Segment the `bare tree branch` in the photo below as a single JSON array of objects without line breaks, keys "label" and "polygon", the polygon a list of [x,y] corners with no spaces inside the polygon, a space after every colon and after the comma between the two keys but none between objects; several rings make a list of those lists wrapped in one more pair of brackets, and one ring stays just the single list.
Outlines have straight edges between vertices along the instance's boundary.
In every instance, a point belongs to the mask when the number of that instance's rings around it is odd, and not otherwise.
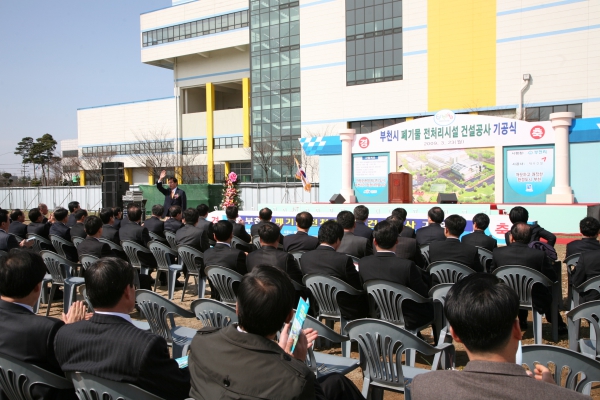
[{"label": "bare tree branch", "polygon": [[177,158],[174,152],[174,140],[169,130],[166,130],[162,129],[153,129],[147,132],[142,132],[134,133],[137,142],[134,147],[132,153],[129,155],[136,165],[144,169],[152,176],[159,176],[161,170],[166,169],[171,169],[178,165]]}]

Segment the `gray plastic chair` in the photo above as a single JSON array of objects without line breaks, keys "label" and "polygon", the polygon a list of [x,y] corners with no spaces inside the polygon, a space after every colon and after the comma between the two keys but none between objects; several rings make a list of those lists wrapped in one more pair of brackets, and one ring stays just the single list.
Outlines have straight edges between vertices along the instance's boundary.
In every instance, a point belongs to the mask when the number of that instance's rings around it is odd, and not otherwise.
[{"label": "gray plastic chair", "polygon": [[429,244],[425,245],[420,246],[420,250],[423,257],[424,262],[425,266],[428,266],[430,264],[429,253]]},{"label": "gray plastic chair", "polygon": [[178,248],[176,240],[176,235],[174,232],[168,231],[164,231],[164,234],[167,241],[170,247],[175,251],[177,251]]},{"label": "gray plastic chair", "polygon": [[[439,331],[436,332],[437,336],[437,342],[438,346],[444,343],[452,343],[453,340],[450,334],[449,325],[444,313],[444,306],[447,294],[453,284],[448,283],[444,284],[439,284],[431,288],[428,294],[433,300],[435,325]],[[434,356],[434,365],[437,365],[441,357],[441,353],[439,353]],[[442,359],[442,368],[445,369],[445,366],[451,361],[447,359]]]},{"label": "gray plastic chair", "polygon": [[[187,354],[187,350],[192,339],[198,330],[175,325],[174,313],[183,318],[193,318],[196,316],[191,312],[186,310],[158,294],[148,290],[140,289],[136,291],[136,299],[138,306],[148,322],[152,332],[164,338],[173,349],[173,359],[178,358]],[[167,320],[168,316],[169,322]]]},{"label": "gray plastic chair", "polygon": [[[600,363],[586,356],[571,350],[556,346],[546,345],[528,345],[522,347],[522,362],[533,370],[535,362],[550,367],[549,363],[553,363],[556,367],[555,371],[561,371],[554,374],[554,378],[557,385],[573,390],[577,392],[589,395],[592,382],[600,382]],[[569,370],[563,386],[561,382],[565,367]]]},{"label": "gray plastic chair", "polygon": [[480,262],[486,272],[491,272],[491,268],[493,264],[493,253],[487,249],[480,247],[476,246],[477,249]]},{"label": "gray plastic chair", "polygon": [[86,373],[77,372],[73,372],[69,374],[77,395],[80,400],[161,400],[161,398],[136,386],[126,383],[113,381],[97,377]]},{"label": "gray plastic chair", "polygon": [[581,301],[581,295],[587,291],[594,290],[600,293],[600,275],[590,279],[586,281],[580,285],[576,287],[572,287],[572,292],[571,309],[572,309],[580,305]]},{"label": "gray plastic chair", "polygon": [[[569,348],[574,351],[578,351],[583,354],[595,359],[600,356],[599,352],[600,346],[600,327],[598,322],[600,315],[600,300],[582,303],[567,313],[567,320],[569,340]],[[583,319],[589,323],[589,339],[580,338],[580,321]]]},{"label": "gray plastic chair", "polygon": [[153,254],[150,250],[143,246],[139,244],[132,241],[125,240],[121,242],[122,249],[126,254],[132,266],[140,271],[140,274],[145,275],[149,275],[149,268],[142,265],[137,253]]},{"label": "gray plastic chair", "polygon": [[297,263],[299,267],[300,268],[301,268],[301,264],[300,260],[302,256],[305,252],[303,251],[298,251],[290,253],[293,256]]},{"label": "gray plastic chair", "polygon": [[77,286],[78,287],[85,284],[84,279],[85,278],[72,276],[72,270],[76,270],[77,266],[75,263],[68,260],[49,250],[43,250],[41,254],[45,264],[52,277],[52,284],[46,312],[46,316],[48,317],[56,287],[63,286],[64,291],[63,304],[64,313],[67,314],[70,307],[75,298]]},{"label": "gray plastic chair", "polygon": [[351,258],[354,266],[357,271],[359,270],[359,265],[360,259],[358,257],[348,254],[346,254],[347,256]]},{"label": "gray plastic chair", "polygon": [[[324,319],[334,321],[340,320],[340,334],[345,335],[345,327],[348,322],[342,315],[337,300],[338,293],[346,293],[350,295],[357,296],[364,294],[364,292],[357,289],[339,279],[323,274],[304,275],[303,282],[310,290],[319,307],[318,319]],[[346,357],[350,357],[350,341],[342,344],[342,355]]]},{"label": "gray plastic chair", "polygon": [[176,251],[172,250],[169,246],[161,242],[153,240],[148,243],[149,248],[157,262],[158,267],[157,276],[157,280],[155,278],[154,291],[156,291],[159,279],[158,278],[158,271],[165,271],[168,275],[168,299],[173,301],[175,286],[175,282],[177,277],[176,273],[182,271],[183,266],[180,264],[175,264],[175,260],[178,255]]},{"label": "gray plastic chair", "polygon": [[250,244],[244,241],[238,237],[233,235],[231,243],[231,247],[245,252],[250,252],[252,249]]},{"label": "gray plastic chair", "polygon": [[554,317],[552,324],[552,337],[554,342],[558,342],[558,325],[557,321],[559,317],[558,303],[561,298],[560,288],[557,284],[552,282],[540,272],[524,266],[513,265],[511,266],[505,266],[495,269],[493,274],[502,280],[516,292],[519,297],[521,309],[531,309],[533,314],[533,331],[535,344],[542,344],[542,322],[541,315],[532,307],[532,289],[534,284],[538,283],[550,288],[552,292],[552,298],[551,311]]},{"label": "gray plastic chair", "polygon": [[101,243],[105,243],[108,244],[111,249],[112,250],[118,252],[124,253],[125,252],[123,248],[117,244],[105,238],[98,238],[98,239]]},{"label": "gray plastic chair", "polygon": [[455,283],[461,279],[471,274],[475,273],[475,271],[463,264],[455,262],[449,261],[437,261],[429,264],[426,270],[429,274],[437,277],[440,283]]},{"label": "gray plastic chair", "polygon": [[[376,399],[383,399],[383,391],[388,390],[405,393],[405,398],[411,398],[408,385],[416,375],[431,372],[428,370],[409,366],[402,363],[402,353],[408,350],[413,350],[427,356],[431,356],[441,352],[447,353],[448,357],[453,361],[455,352],[452,344],[447,343],[434,347],[407,331],[391,323],[374,319],[361,319],[348,323],[346,329],[351,340],[358,342],[364,379],[362,393],[365,398]],[[437,365],[433,364],[431,370],[437,370]]]},{"label": "gray plastic chair", "polygon": [[235,306],[237,300],[237,296],[234,290],[233,286],[235,282],[241,282],[243,276],[236,272],[228,268],[216,265],[210,265],[205,267],[205,272],[212,285],[212,289],[217,291],[220,296],[221,302],[228,305]]},{"label": "gray plastic chair", "polygon": [[4,354],[0,354],[0,387],[9,400],[28,400],[33,399],[32,389],[34,385],[38,387],[43,386],[63,390],[73,389],[73,384],[68,380],[63,377],[56,375],[36,366],[24,362]]},{"label": "gray plastic chair", "polygon": [[213,327],[222,328],[238,321],[235,308],[231,307],[213,299],[206,299],[202,298],[193,301],[191,305],[191,310],[202,323],[204,327]]},{"label": "gray plastic chair", "polygon": [[[39,254],[43,251],[46,250],[55,251],[54,246],[53,248],[52,242],[36,234],[27,234],[27,239],[32,238],[33,240],[33,250]],[[48,248],[47,249],[42,246],[43,245]]]},{"label": "gray plastic chair", "polygon": [[14,236],[19,243],[24,240],[23,238],[17,235],[12,233],[7,233],[10,235]]},{"label": "gray plastic chair", "polygon": [[150,231],[148,232],[150,237],[153,241],[159,241],[157,242],[168,244],[168,242],[166,238],[159,235],[154,232],[150,232]]},{"label": "gray plastic chair", "polygon": [[196,280],[198,289],[198,298],[200,299],[204,297],[205,293],[206,282],[205,275],[203,275],[204,264],[202,252],[190,246],[182,245],[177,248],[178,255],[186,267],[188,272],[186,277],[185,277],[181,300],[183,302],[188,282],[190,276],[194,276]]},{"label": "gray plastic chair", "polygon": [[566,264],[566,268],[568,277],[568,285],[569,283],[568,289],[567,300],[571,302],[571,310],[579,304],[573,304],[572,289],[572,280],[573,268],[577,266],[581,253],[577,253],[573,254],[565,259],[564,262]]},{"label": "gray plastic chair", "polygon": [[70,247],[76,250],[76,247],[70,242],[66,240],[61,237],[54,235],[50,235],[49,237],[54,248],[60,256],[67,258],[65,248],[69,248]]},{"label": "gray plastic chair", "polygon": [[262,248],[261,247],[260,241],[260,237],[258,235],[254,235],[253,237],[252,235],[252,240],[251,240],[253,245],[258,249]]},{"label": "gray plastic chair", "polygon": [[[80,237],[74,236],[73,238],[72,236],[72,241],[73,245],[77,248],[79,244],[85,240],[85,239]],[[99,240],[101,240],[100,238]]]}]

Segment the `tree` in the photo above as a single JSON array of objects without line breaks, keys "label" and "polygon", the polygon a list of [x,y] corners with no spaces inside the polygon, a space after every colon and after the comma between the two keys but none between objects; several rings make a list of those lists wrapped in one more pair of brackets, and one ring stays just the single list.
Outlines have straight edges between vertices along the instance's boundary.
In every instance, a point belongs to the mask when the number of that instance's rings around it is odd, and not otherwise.
[{"label": "tree", "polygon": [[264,182],[269,182],[269,172],[273,164],[274,152],[273,146],[270,141],[260,140],[255,140],[251,149],[252,156],[254,164],[258,166],[264,174],[261,180]]},{"label": "tree", "polygon": [[24,137],[17,145],[14,154],[21,156],[23,160],[22,163],[25,164],[33,164],[34,174],[34,179],[37,179],[36,175],[35,162],[34,158],[32,157],[33,149],[35,143],[33,137]]},{"label": "tree", "polygon": [[50,165],[53,161],[54,155],[55,149],[56,151],[57,142],[52,135],[46,133],[41,137],[36,139],[36,142],[33,147],[33,156],[37,159],[37,164],[41,165],[42,173],[42,181],[44,185],[48,185],[48,181],[50,177]]},{"label": "tree", "polygon": [[85,171],[86,175],[86,184],[101,184],[102,164],[106,162],[111,162],[116,154],[116,152],[111,150],[112,151],[103,151],[85,152],[78,158],[65,158],[67,166],[71,168],[63,168],[70,170],[69,172],[75,172],[73,167],[77,166],[79,170]]},{"label": "tree", "polygon": [[174,153],[174,140],[169,130],[161,129],[153,129],[147,132],[142,132],[134,133],[137,142],[134,146],[132,153],[130,155],[131,159],[140,167],[144,168],[152,176],[159,176],[162,169],[172,169],[178,165],[176,157]]}]

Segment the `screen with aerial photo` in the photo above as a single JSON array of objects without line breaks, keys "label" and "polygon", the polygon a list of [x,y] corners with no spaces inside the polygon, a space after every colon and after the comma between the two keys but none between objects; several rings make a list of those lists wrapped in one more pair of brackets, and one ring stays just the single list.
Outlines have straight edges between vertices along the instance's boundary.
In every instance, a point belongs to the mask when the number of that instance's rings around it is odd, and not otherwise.
[{"label": "screen with aerial photo", "polygon": [[494,148],[472,148],[468,149],[461,149],[426,151],[397,152],[397,171],[406,170],[413,175],[413,195],[415,203],[436,203],[438,193],[456,193],[459,203],[493,203],[495,199],[494,193],[495,189],[495,171]]}]

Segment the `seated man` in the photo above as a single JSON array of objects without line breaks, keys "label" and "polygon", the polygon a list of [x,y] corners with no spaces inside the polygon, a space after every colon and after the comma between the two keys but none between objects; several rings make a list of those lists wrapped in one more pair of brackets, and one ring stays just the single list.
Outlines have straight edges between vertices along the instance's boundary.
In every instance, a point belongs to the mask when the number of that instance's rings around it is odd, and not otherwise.
[{"label": "seated man", "polygon": [[407,211],[403,208],[395,208],[392,212],[391,216],[393,216],[397,217],[401,220],[402,224],[404,227],[400,233],[401,238],[402,237],[411,238],[415,239],[416,238],[416,234],[415,230],[411,227],[406,225],[407,213]]},{"label": "seated man", "polygon": [[121,207],[113,207],[112,210],[113,210],[114,218],[113,227],[114,225],[115,229],[119,230],[122,222],[123,222],[123,211]]},{"label": "seated man", "polygon": [[75,201],[70,201],[72,202],[68,203],[68,207],[70,214],[68,219],[67,226],[71,228],[71,227],[75,225],[77,220],[76,221],[75,213],[80,209],[80,205],[79,202]]},{"label": "seated man", "polygon": [[[147,247],[149,241],[151,241],[147,228],[140,226],[141,216],[141,211],[140,207],[134,204],[129,204],[127,208],[128,214],[127,220],[124,219],[119,230],[119,234],[121,241],[132,241],[142,246]],[[138,257],[142,265],[150,269],[157,269],[157,264],[155,257],[150,253],[146,253],[138,252]],[[140,281],[150,278],[143,278],[144,275],[140,275]],[[142,288],[146,288],[143,282],[142,282]]]},{"label": "seated man", "polygon": [[[41,256],[31,251],[16,249],[0,259],[0,327],[0,345],[4,354],[36,366],[55,374],[64,376],[54,352],[54,339],[60,327],[67,323],[79,321],[85,317],[85,307],[82,302],[76,302],[72,304],[67,315],[63,315],[63,321],[54,318],[35,315],[33,309],[39,298],[42,287],[42,281],[46,273],[46,268]],[[33,391],[33,399],[77,399],[73,389],[60,391],[43,386],[35,385]],[[8,398],[0,388],[0,399]]]},{"label": "seated man", "polygon": [[534,371],[527,371],[520,365],[516,363],[516,353],[522,336],[517,319],[519,308],[519,298],[515,292],[495,276],[488,274],[472,274],[455,283],[448,293],[444,307],[453,340],[464,345],[470,361],[462,371],[450,370],[440,370],[416,376],[411,383],[411,394],[413,400],[430,399],[461,399],[465,400],[494,399],[589,399],[589,397],[556,385],[551,373],[545,365],[537,364]]},{"label": "seated man", "polygon": [[319,244],[318,238],[308,234],[308,232],[313,223],[313,216],[308,212],[301,212],[296,215],[297,234],[295,234],[284,236],[283,243],[283,250],[290,253],[300,251],[308,251],[316,249]]},{"label": "seated man", "polygon": [[199,215],[197,209],[193,208],[187,208],[183,214],[185,222],[185,226],[180,229],[176,232],[176,241],[177,245],[186,245],[203,252],[207,250],[210,246],[208,240],[207,231],[197,227]]},{"label": "seated man", "polygon": [[196,208],[199,215],[197,227],[202,230],[207,232],[208,237],[211,241],[213,237],[213,226],[212,222],[207,220],[209,209],[206,204],[199,204]]},{"label": "seated man", "polygon": [[367,226],[367,222],[369,215],[369,209],[363,205],[359,205],[354,208],[353,213],[355,218],[355,222],[354,235],[357,236],[363,237],[367,239],[372,242],[373,238],[373,230]]},{"label": "seated man", "polygon": [[[337,221],[329,220],[322,224],[318,233],[318,237],[320,244],[318,248],[303,254],[300,260],[301,270],[304,275],[313,274],[323,274],[338,278],[358,290],[362,290],[360,278],[351,258],[344,254],[336,251],[339,247],[344,236],[344,231],[341,225]],[[364,318],[368,315],[368,304],[366,295],[356,296],[349,295],[345,293],[340,293],[337,297],[339,306],[342,314],[348,320]]]},{"label": "seated man", "polygon": [[582,239],[573,241],[567,244],[566,251],[566,257],[579,253],[583,253],[590,251],[600,250],[600,243],[598,240],[598,236],[600,229],[600,222],[596,219],[592,217],[585,217],[580,222],[580,231],[583,237]]},{"label": "seated man", "polygon": [[84,209],[79,209],[74,213],[76,222],[71,228],[71,237],[78,237],[85,238],[87,234],[85,232],[84,222],[88,215],[87,211]]},{"label": "seated man", "polygon": [[[374,242],[377,252],[373,255],[362,258],[359,262],[359,274],[363,283],[372,280],[380,279],[400,284],[414,291],[424,297],[428,297],[429,285],[429,279],[421,269],[412,261],[397,257],[394,250],[399,238],[397,229],[394,224],[388,221],[381,221],[374,228]],[[407,329],[417,329],[433,319],[434,310],[432,304],[421,304],[408,300],[403,302],[402,309]]]},{"label": "seated man", "polygon": [[[259,231],[260,227],[267,223],[271,223],[272,216],[272,212],[273,211],[268,208],[264,208],[259,211],[259,222],[252,225],[251,228],[251,235],[252,237],[257,236],[259,235]],[[283,235],[280,235],[279,239],[279,243],[283,243]]]},{"label": "seated man", "polygon": [[87,235],[86,239],[81,242],[77,248],[79,259],[83,255],[89,255],[101,258],[114,256],[109,245],[106,243],[99,242],[98,238],[102,237],[103,225],[99,217],[95,216],[89,216],[85,221],[84,227]]},{"label": "seated man", "polygon": [[446,237],[444,233],[444,228],[441,227],[441,224],[444,220],[444,211],[439,207],[432,207],[428,212],[428,225],[424,227],[420,228],[416,230],[416,239],[419,246],[427,245],[435,241],[445,241]]},{"label": "seated man", "polygon": [[114,225],[114,211],[110,208],[103,208],[100,213],[100,218],[103,224],[102,229],[102,238],[106,239],[120,246],[120,240],[119,231]]},{"label": "seated man", "polygon": [[[536,223],[530,224],[532,228],[530,241],[540,241],[540,238],[544,238],[550,246],[554,247],[556,240],[556,236],[550,232],[544,229]],[[517,206],[512,208],[509,214],[509,219],[513,225],[520,222],[524,223],[528,223],[529,213],[525,207]],[[510,232],[505,232],[505,239],[508,246],[511,242],[509,236]]]},{"label": "seated man", "polygon": [[360,258],[373,254],[372,242],[366,238],[354,235],[355,223],[355,216],[349,211],[341,211],[337,216],[337,222],[342,226],[344,233],[341,243],[337,250],[338,252]]},{"label": "seated man", "polygon": [[189,394],[189,372],[185,369],[180,369],[176,361],[170,358],[167,342],[162,337],[140,329],[133,325],[129,313],[133,311],[135,304],[134,269],[121,259],[109,257],[97,261],[85,270],[85,283],[88,298],[96,313],[88,320],[65,326],[58,331],[55,341],[56,358],[64,372],[83,372],[105,379],[132,384],[165,399],[187,399]]},{"label": "seated man", "polygon": [[27,232],[27,226],[28,225],[24,224],[25,219],[25,215],[20,209],[16,209],[10,214],[10,218],[12,221],[9,228],[9,233],[16,235],[22,238],[26,238]]},{"label": "seated man", "polygon": [[182,222],[183,214],[182,216],[182,211],[180,206],[171,206],[169,209],[169,213],[170,217],[165,220],[164,225],[164,229],[171,232],[175,233],[185,225]]},{"label": "seated man", "polygon": [[484,270],[479,258],[477,248],[474,246],[460,242],[459,238],[462,234],[466,226],[466,221],[462,216],[454,214],[446,218],[445,223],[444,233],[446,237],[446,241],[435,241],[429,244],[429,255],[430,263],[437,261],[451,261],[463,264],[477,272],[483,272]]},{"label": "seated man", "polygon": [[[294,353],[290,352],[292,340],[288,340],[290,322],[294,315],[294,289],[287,275],[280,270],[265,265],[256,268],[244,277],[239,288],[236,310],[239,322],[223,328],[203,328],[194,338],[190,347],[189,366],[191,377],[191,387],[190,396],[197,400],[222,398],[289,399],[364,399],[355,386],[346,378],[339,374],[332,374],[318,380],[305,363],[308,348],[317,337],[317,332],[308,328],[300,334]],[[275,342],[276,334],[281,330],[279,344]]]},{"label": "seated man", "polygon": [[152,208],[152,216],[144,221],[143,226],[147,228],[149,232],[152,232],[164,238],[164,223],[161,219],[164,211],[164,207],[160,205],[154,205]]},{"label": "seated man", "polygon": [[260,265],[268,265],[276,267],[287,273],[291,279],[301,284],[303,275],[294,257],[289,253],[278,249],[280,229],[276,224],[269,222],[264,222],[257,231],[260,238],[261,248],[247,255],[246,263],[247,271],[250,272],[256,267]]},{"label": "seated man", "polygon": [[[53,214],[55,221],[52,225],[51,223],[49,234],[57,236],[71,243],[71,239],[70,228],[65,224],[68,220],[68,211],[61,207],[55,210]],[[72,261],[78,261],[78,256],[76,247],[66,246],[62,246],[65,252],[68,259]]]},{"label": "seated man", "polygon": [[236,221],[239,216],[238,211],[238,206],[228,206],[225,211],[227,219],[233,224],[233,236],[235,236],[248,244],[248,251],[252,250],[251,249],[250,243],[251,241],[251,236],[246,232],[244,223],[237,223]]},{"label": "seated man", "polygon": [[7,252],[13,249],[21,247],[30,247],[33,245],[33,241],[27,241],[27,239],[24,239],[19,243],[15,237],[15,236],[8,234],[7,231],[11,228],[9,228],[11,223],[8,214],[5,210],[0,210],[0,250]]},{"label": "seated man", "polygon": [[30,224],[27,227],[27,234],[35,234],[49,240],[49,233],[51,225],[42,222],[43,216],[37,207],[29,211],[28,216],[30,220]]},{"label": "seated man", "polygon": [[490,236],[485,235],[485,231],[489,225],[490,221],[489,216],[483,213],[477,213],[473,218],[473,233],[467,234],[461,238],[461,242],[467,244],[474,246],[483,248],[492,251],[497,247],[497,241]]},{"label": "seated man", "polygon": [[43,216],[43,218],[42,222],[44,223],[48,223],[49,221],[49,219],[47,217],[48,213],[48,209],[47,205],[43,203],[39,203],[38,206],[38,208]]},{"label": "seated man", "polygon": [[398,242],[395,248],[395,253],[397,257],[413,261],[418,266],[421,268],[425,268],[425,261],[415,239],[411,237],[402,236],[403,229],[409,228],[404,225],[404,221],[397,216],[391,215],[386,220],[395,226],[399,233]]},{"label": "seated man", "polygon": [[[600,250],[596,250],[592,251],[587,251],[582,253],[572,275],[572,286],[578,286],[590,279],[600,275]],[[590,290],[580,295],[580,304],[586,302],[596,300],[600,300],[600,294],[595,290]]]}]

